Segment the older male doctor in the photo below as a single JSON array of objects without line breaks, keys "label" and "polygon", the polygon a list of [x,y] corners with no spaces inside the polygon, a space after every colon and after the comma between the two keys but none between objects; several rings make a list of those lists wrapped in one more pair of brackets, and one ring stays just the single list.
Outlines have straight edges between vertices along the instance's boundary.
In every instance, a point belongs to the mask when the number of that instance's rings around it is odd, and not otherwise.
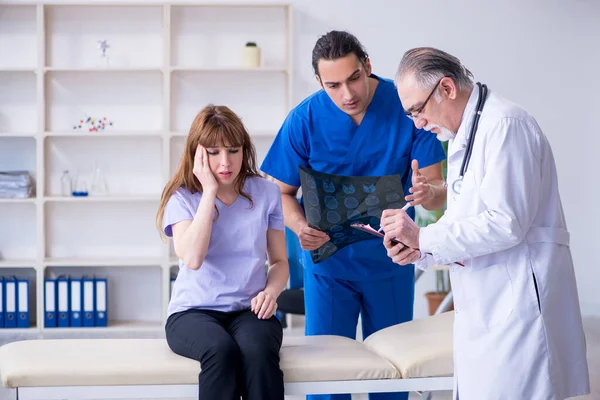
[{"label": "older male doctor", "polygon": [[[415,262],[422,270],[433,264],[449,264],[455,304],[454,349],[455,399],[468,400],[557,400],[590,393],[583,329],[567,229],[559,194],[555,164],[549,143],[534,118],[521,108],[478,83],[474,86],[471,74],[457,58],[434,48],[417,48],[407,52],[401,61],[396,78],[397,90],[402,103],[417,127],[432,131],[441,140],[450,140],[448,154],[448,202],[446,214],[435,224],[419,229],[403,210],[385,210],[382,216],[382,226],[386,234],[384,241],[389,256],[397,263],[403,265]],[[409,247],[392,244],[391,238],[398,239]]]}]

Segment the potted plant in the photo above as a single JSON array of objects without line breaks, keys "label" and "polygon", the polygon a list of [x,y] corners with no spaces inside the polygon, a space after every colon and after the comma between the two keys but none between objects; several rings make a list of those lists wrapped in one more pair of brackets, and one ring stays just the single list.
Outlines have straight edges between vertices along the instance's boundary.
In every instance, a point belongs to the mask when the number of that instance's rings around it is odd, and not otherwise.
[{"label": "potted plant", "polygon": [[[425,295],[428,301],[428,307],[429,315],[434,315],[441,303],[448,294],[451,288],[450,281],[447,269],[440,268],[435,271],[436,277],[436,290],[425,293]],[[452,303],[448,310],[453,310],[454,308]]]}]

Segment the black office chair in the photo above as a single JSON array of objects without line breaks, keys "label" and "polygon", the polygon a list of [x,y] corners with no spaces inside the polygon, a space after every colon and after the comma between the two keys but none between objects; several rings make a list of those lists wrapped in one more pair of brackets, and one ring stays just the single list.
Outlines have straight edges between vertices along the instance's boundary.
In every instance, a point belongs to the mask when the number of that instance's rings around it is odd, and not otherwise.
[{"label": "black office chair", "polygon": [[287,226],[285,229],[286,243],[290,273],[288,288],[281,293],[277,300],[279,317],[283,327],[286,328],[287,326],[286,314],[290,314],[305,315],[304,297],[303,278],[302,251],[298,238]]}]

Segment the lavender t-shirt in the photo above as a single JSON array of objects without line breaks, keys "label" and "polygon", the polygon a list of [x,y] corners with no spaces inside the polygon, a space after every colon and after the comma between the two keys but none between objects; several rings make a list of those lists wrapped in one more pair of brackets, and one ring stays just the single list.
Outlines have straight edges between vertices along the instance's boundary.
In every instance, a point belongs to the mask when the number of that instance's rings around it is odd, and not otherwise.
[{"label": "lavender t-shirt", "polygon": [[[239,196],[233,204],[229,206],[216,199],[215,203],[220,215],[213,223],[211,236],[207,254],[201,267],[195,271],[187,268],[180,258],[179,262],[179,272],[174,285],[171,299],[168,308],[168,315],[193,308],[223,311],[234,311],[250,308],[251,300],[266,287],[267,228],[280,230],[284,229],[280,189],[276,184],[260,177],[251,177],[246,180],[243,191],[253,199],[253,208],[245,197]],[[172,236],[172,225],[183,220],[193,220],[201,198],[201,193],[192,193],[186,189],[180,187],[167,202],[163,222],[163,228],[166,236]]]}]

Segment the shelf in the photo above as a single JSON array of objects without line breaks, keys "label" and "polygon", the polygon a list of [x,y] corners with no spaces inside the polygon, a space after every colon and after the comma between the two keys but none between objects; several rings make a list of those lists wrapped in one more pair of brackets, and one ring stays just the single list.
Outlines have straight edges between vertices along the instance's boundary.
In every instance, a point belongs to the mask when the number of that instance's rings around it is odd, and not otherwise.
[{"label": "shelf", "polygon": [[36,68],[24,67],[4,67],[0,66],[0,73],[10,72],[8,73],[17,72],[21,72],[36,73],[37,69]]},{"label": "shelf", "polygon": [[36,198],[0,198],[0,205],[1,203],[8,204],[35,204],[36,200]]},{"label": "shelf", "polygon": [[159,265],[164,250],[155,223],[158,202],[119,203],[115,202],[97,202],[92,206],[81,201],[74,202],[45,202],[45,258],[52,260],[74,260],[74,264],[82,259],[92,265],[101,265],[107,258],[111,265],[120,265],[118,259],[128,265],[141,265],[148,260],[154,260],[152,264]]},{"label": "shelf", "polygon": [[88,72],[129,72],[133,73],[140,72],[162,72],[162,68],[158,67],[45,67],[43,72],[70,72],[68,73],[77,72],[85,73]]},{"label": "shelf", "polygon": [[[283,74],[249,74],[243,73],[231,74],[221,71],[211,74],[207,74],[196,71],[178,71],[171,76],[171,131],[178,132],[187,131],[198,112],[203,104],[217,104],[226,105],[243,120],[244,124],[251,132],[268,131],[278,131],[288,112],[285,88],[287,84],[287,76]],[[225,83],[231,88],[245,88],[242,90],[236,89],[224,90]]]},{"label": "shelf", "polygon": [[161,136],[148,137],[126,136],[114,136],[109,140],[101,134],[90,135],[53,137],[45,141],[45,195],[52,198],[69,199],[73,197],[60,197],[62,192],[60,180],[64,171],[68,170],[73,182],[73,190],[78,175],[87,186],[87,190],[91,192],[91,187],[96,167],[100,168],[108,189],[109,196],[100,196],[78,197],[68,201],[83,203],[91,201],[92,197],[97,198],[96,203],[106,197],[110,198],[115,197],[115,201],[124,201],[133,200],[150,201],[154,195],[157,200],[164,186],[161,168],[161,160],[163,141]]},{"label": "shelf", "polygon": [[267,7],[256,7],[252,4],[240,4],[236,7],[223,7],[219,4],[209,5],[184,4],[171,7],[171,65],[176,66],[205,68],[223,71],[223,67],[236,71],[241,71],[245,44],[249,41],[256,42],[260,49],[262,70],[267,71],[276,66],[274,70],[285,71],[281,66],[287,65],[288,50],[287,45],[288,11],[285,5],[275,5]]},{"label": "shelf", "polygon": [[0,260],[0,268],[30,268],[30,269],[34,268],[35,264],[36,264],[36,260],[30,259],[32,260],[13,260],[10,259],[6,260]]},{"label": "shelf", "polygon": [[[32,282],[30,293],[32,328],[3,331],[62,337],[154,336],[163,333],[169,298],[170,276],[177,273],[179,261],[173,249],[173,242],[163,243],[154,223],[162,191],[180,161],[192,121],[199,111],[209,103],[226,105],[242,118],[256,148],[259,166],[293,104],[293,24],[292,5],[277,0],[251,4],[243,0],[220,1],[100,0],[0,0],[0,171],[24,170],[35,179],[35,191],[26,199],[0,199],[0,221],[11,228],[0,232],[0,276],[24,276]],[[109,327],[86,328],[43,328],[44,279],[62,275],[106,277],[109,283],[108,300]],[[256,42],[261,52],[259,67],[243,67],[246,42]],[[89,197],[61,196],[61,176],[68,169],[73,189],[89,190]],[[92,184],[98,167],[107,186],[108,195],[92,195]],[[89,131],[88,117],[95,120],[95,128],[104,121],[106,130]],[[108,60],[102,56],[99,44],[106,39]]]},{"label": "shelf", "polygon": [[[10,228],[0,230],[0,265],[7,267],[12,266],[34,268],[37,255],[36,228],[37,224],[36,222],[37,208],[34,202],[28,201],[13,201],[15,199],[4,199],[9,201],[3,201],[0,206],[0,220],[5,227]],[[0,157],[0,167],[1,165],[2,157]]]},{"label": "shelf", "polygon": [[36,74],[18,71],[0,73],[0,132],[21,133],[34,134],[38,129],[37,122],[38,122],[37,99],[36,87],[37,79]]},{"label": "shelf", "polygon": [[[29,6],[22,6],[19,4],[16,6],[5,6],[6,0],[2,0],[0,6],[0,70],[20,71],[25,70],[33,71],[33,69],[37,64],[37,11],[35,5]],[[18,48],[18,52],[13,50]]]},{"label": "shelf", "polygon": [[79,203],[92,202],[158,202],[160,199],[160,193],[155,195],[151,195],[129,196],[124,195],[120,196],[108,195],[110,196],[95,196],[91,195],[87,196],[72,196],[68,197],[50,196],[44,197],[44,202],[61,202],[68,203],[75,202]]},{"label": "shelf", "polygon": [[157,266],[161,265],[161,258],[134,258],[120,257],[118,258],[48,258],[44,260],[44,266],[49,267],[136,267]]},{"label": "shelf", "polygon": [[[112,6],[98,2],[81,2],[77,4],[47,6],[45,10],[46,21],[45,30],[46,59],[44,64],[52,69],[72,71],[77,70],[86,71],[98,68],[108,71],[113,68],[129,71],[147,68],[154,70],[163,62],[162,52],[163,44],[163,4],[149,5],[140,4]],[[108,66],[98,47],[99,40],[106,40],[109,47],[106,52],[109,62]]]},{"label": "shelf", "polygon": [[[117,72],[105,73],[98,71],[89,71],[84,74],[74,73],[66,73],[46,74],[44,81],[47,106],[45,110],[45,131],[52,132],[72,132],[74,126],[79,125],[81,120],[85,120],[89,117],[95,120],[106,118],[113,125],[106,128],[105,132],[113,130],[132,132],[144,132],[160,130],[163,125],[163,78],[162,73],[150,70],[142,72],[136,72],[134,76],[128,72]],[[88,127],[83,123],[81,132],[86,132]]]},{"label": "shelf", "polygon": [[102,331],[103,332],[137,332],[142,331],[147,332],[163,331],[165,326],[160,323],[156,322],[121,321],[109,321],[109,325],[106,327],[86,327],[42,328],[42,331],[49,333],[54,332],[63,334],[68,333],[86,333]]},{"label": "shelf", "polygon": [[288,69],[284,67],[259,67],[255,68],[235,67],[185,67],[187,66],[176,67],[174,66],[169,68],[172,71],[197,72],[225,72],[246,73],[271,72],[288,73]]},{"label": "shelf", "polygon": [[0,132],[0,137],[5,137],[9,138],[16,137],[16,138],[21,137],[30,138],[34,138],[38,135],[37,134],[33,132]]},{"label": "shelf", "polygon": [[48,196],[43,198],[45,202],[115,202],[156,202],[160,200],[160,193],[155,195],[151,195],[129,196],[124,195],[120,196],[115,196],[111,195],[107,196],[94,196],[92,195],[79,197],[79,196],[62,197],[56,196]]},{"label": "shelf", "polygon": [[3,334],[7,335],[14,334],[35,334],[39,333],[39,330],[37,326],[31,326],[28,328],[0,328],[0,336]]},{"label": "shelf", "polygon": [[[48,6],[64,6],[68,5],[81,6],[117,6],[121,7],[138,6],[153,6],[166,4],[170,4],[174,7],[179,6],[234,8],[242,7],[247,8],[280,8],[289,6],[291,3],[281,2],[256,2],[251,3],[235,2],[218,2],[214,0],[210,1],[199,0],[192,3],[186,3],[187,0],[180,1],[148,0],[137,1],[135,0],[44,0],[42,3]],[[2,5],[9,6],[18,6],[35,5],[40,4],[40,0],[2,0]]]},{"label": "shelf", "polygon": [[56,132],[44,132],[44,137],[137,137],[150,137],[154,138],[163,136],[165,132],[159,131],[152,132],[144,131],[119,131],[108,129],[109,130],[98,131],[88,132],[90,131],[79,130]]},{"label": "shelf", "polygon": [[[0,171],[27,171],[35,181],[37,175],[36,155],[37,145],[37,140],[32,136],[19,135],[17,136],[6,136],[0,138]],[[13,155],[19,155],[16,157]]]},{"label": "shelf", "polygon": [[[277,134],[278,130],[253,130],[250,128],[248,128],[250,136],[253,137],[267,137],[274,138]],[[179,131],[175,131],[177,132],[171,132],[171,137],[176,138],[185,138],[187,137],[189,133],[187,132]]]}]

